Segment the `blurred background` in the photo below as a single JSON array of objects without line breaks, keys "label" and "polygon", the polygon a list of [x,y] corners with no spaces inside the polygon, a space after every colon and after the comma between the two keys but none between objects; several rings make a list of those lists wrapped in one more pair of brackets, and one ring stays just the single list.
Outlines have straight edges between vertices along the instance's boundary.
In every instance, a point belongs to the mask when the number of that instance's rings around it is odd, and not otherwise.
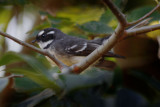
[{"label": "blurred background", "polygon": [[[50,65],[43,55],[41,55],[6,38],[0,36],[0,107],[13,106],[23,106],[23,107],[34,104],[38,107],[80,107],[78,106],[87,107],[160,107],[160,51],[159,47],[160,41],[160,29],[149,33],[133,36],[119,42],[113,49],[115,53],[126,57],[126,59],[105,58],[112,61],[116,64],[116,68],[111,71],[96,68],[92,68],[78,75],[69,74],[67,75],[61,75],[54,79],[52,75],[54,73],[59,73],[59,69]],[[23,41],[30,43],[35,37],[38,32],[43,29],[49,27],[57,28],[69,35],[75,36],[87,39],[96,39],[96,38],[108,36],[113,33],[118,23],[112,12],[108,9],[102,0],[51,0],[0,0],[0,30],[9,34]],[[156,0],[113,0],[113,1],[127,17],[128,21],[133,21],[138,19],[147,13],[157,5]],[[160,14],[158,10],[151,15],[151,19],[148,25],[152,25],[159,24]],[[47,88],[53,89],[56,94],[47,98],[43,96],[34,97]],[[13,78],[9,75],[25,75],[21,78]]]}]

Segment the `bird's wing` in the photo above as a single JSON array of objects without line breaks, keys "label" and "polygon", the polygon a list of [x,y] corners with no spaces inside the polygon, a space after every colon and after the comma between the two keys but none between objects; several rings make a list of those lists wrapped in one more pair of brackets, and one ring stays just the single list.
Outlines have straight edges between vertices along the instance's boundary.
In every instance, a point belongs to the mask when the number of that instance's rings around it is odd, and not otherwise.
[{"label": "bird's wing", "polygon": [[[93,52],[96,48],[100,46],[100,45],[93,42],[85,41],[86,42],[82,41],[84,42],[71,43],[73,44],[71,45],[70,46],[65,48],[65,50],[68,54],[72,54],[76,56],[86,56]],[[104,55],[102,56],[105,57],[111,57],[124,58],[124,57],[113,53],[113,52],[110,51],[108,52]]]},{"label": "bird's wing", "polygon": [[85,41],[80,42],[78,41],[77,43],[73,43],[68,47],[65,48],[65,50],[68,54],[72,54],[76,56],[87,56],[88,55],[95,50],[98,46],[94,45],[92,45],[89,43]]}]

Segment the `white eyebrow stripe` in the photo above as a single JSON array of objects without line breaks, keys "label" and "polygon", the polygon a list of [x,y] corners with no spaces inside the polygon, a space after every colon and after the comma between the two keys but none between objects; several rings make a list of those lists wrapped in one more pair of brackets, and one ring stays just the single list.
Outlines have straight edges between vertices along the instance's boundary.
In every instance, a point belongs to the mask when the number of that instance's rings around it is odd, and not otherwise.
[{"label": "white eyebrow stripe", "polygon": [[85,43],[83,47],[79,50],[75,51],[77,53],[86,49],[87,47],[87,43]]},{"label": "white eyebrow stripe", "polygon": [[51,31],[46,34],[54,34],[55,32],[56,31]]},{"label": "white eyebrow stripe", "polygon": [[38,35],[39,36],[41,36],[44,32],[44,30],[43,30],[39,32]]}]

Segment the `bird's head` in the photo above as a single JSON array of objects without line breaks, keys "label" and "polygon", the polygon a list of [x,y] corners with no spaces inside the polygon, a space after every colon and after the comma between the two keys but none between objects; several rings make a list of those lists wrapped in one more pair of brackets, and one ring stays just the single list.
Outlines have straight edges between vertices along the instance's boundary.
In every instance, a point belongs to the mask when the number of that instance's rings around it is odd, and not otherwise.
[{"label": "bird's head", "polygon": [[53,42],[54,42],[54,40],[62,38],[62,36],[65,34],[58,29],[54,28],[47,28],[42,30],[36,35],[35,41],[34,39],[32,42],[33,43],[37,42],[41,48],[46,49],[44,48],[48,48],[46,47]]}]

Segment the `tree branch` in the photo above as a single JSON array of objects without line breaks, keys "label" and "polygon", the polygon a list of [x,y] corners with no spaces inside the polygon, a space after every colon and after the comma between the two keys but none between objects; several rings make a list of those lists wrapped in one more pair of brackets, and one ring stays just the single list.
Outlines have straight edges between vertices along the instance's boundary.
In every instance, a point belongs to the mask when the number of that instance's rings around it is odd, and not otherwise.
[{"label": "tree branch", "polygon": [[104,3],[106,3],[108,7],[109,7],[112,12],[116,17],[120,24],[117,27],[115,31],[108,40],[104,41],[103,45],[100,46],[96,49],[89,55],[83,60],[80,62],[71,66],[70,69],[73,70],[71,71],[75,73],[79,73],[81,72],[87,68],[97,60],[100,58],[101,58],[101,56],[110,50],[119,40],[123,34],[125,30],[125,28],[127,24],[127,23],[126,19],[124,15],[116,6],[111,0],[104,0]]},{"label": "tree branch", "polygon": [[111,0],[104,0],[104,1],[108,6],[112,12],[116,17],[119,22],[119,23],[115,31],[111,36],[110,38],[105,41],[104,42],[104,43],[95,50],[83,60],[80,62],[69,67],[64,64],[53,56],[51,55],[47,52],[33,46],[29,44],[19,40],[13,37],[12,36],[2,32],[0,32],[0,34],[6,37],[11,39],[16,42],[37,52],[44,55],[49,57],[51,59],[58,65],[62,72],[63,73],[71,73],[69,72],[79,73],[86,69],[87,68],[97,60],[104,54],[112,48],[122,37],[122,36],[126,35],[128,36],[140,34],[155,30],[160,29],[160,24],[156,25],[148,26],[140,27],[142,28],[129,29],[125,31],[125,28],[129,25],[133,25],[138,23],[142,21],[147,17],[151,15],[154,11],[160,7],[159,4],[154,9],[138,20],[134,22],[128,23],[125,17],[121,11],[116,7]]},{"label": "tree branch", "polygon": [[130,29],[132,30],[128,29],[130,30],[126,30],[125,34],[128,38],[128,36],[132,36],[141,34],[145,33],[156,30],[160,29],[160,24],[156,24],[158,25],[145,26],[140,28]]},{"label": "tree branch", "polygon": [[140,22],[148,17],[159,8],[160,8],[160,4],[159,2],[155,8],[154,8],[149,12],[142,17],[136,21],[129,23],[128,22],[128,26],[131,26],[136,24]]},{"label": "tree branch", "polygon": [[50,59],[54,61],[61,70],[65,69],[67,66],[57,59],[52,55],[47,52],[36,47],[27,43],[20,40],[6,33],[0,31],[0,35],[1,35],[10,39],[14,41],[19,44],[31,49],[34,51],[35,51],[50,58]]},{"label": "tree branch", "polygon": [[[71,66],[72,72],[79,73],[87,68],[97,60],[104,54],[110,50],[121,38],[121,37],[125,35],[133,34],[134,29],[132,30],[128,30],[128,34],[125,31],[125,27],[129,26],[128,25],[128,22],[127,22],[125,17],[121,11],[113,4],[111,0],[104,0],[104,1],[108,6],[112,12],[116,17],[120,24],[118,26],[115,31],[110,37],[110,38],[103,43],[104,44],[100,46],[89,55],[82,61],[78,63]],[[150,12],[138,21],[133,23],[135,23],[135,24],[140,22],[147,17],[159,7],[158,5],[157,7]],[[151,30],[146,27],[146,28],[142,28],[138,30],[138,29],[136,30],[140,33],[141,32],[147,32],[147,30],[149,31],[151,31],[157,28],[157,29],[159,28],[155,27]],[[148,29],[146,30],[144,29]]]},{"label": "tree branch", "polygon": [[142,21],[126,29],[129,30],[142,27],[148,25],[150,20],[153,18],[149,18],[145,19]]},{"label": "tree branch", "polygon": [[127,25],[127,21],[125,17],[125,16],[115,4],[110,0],[104,0],[104,3],[106,3],[108,7],[109,7],[112,12],[116,17],[120,24],[122,24],[124,26],[125,25],[126,26]]},{"label": "tree branch", "polygon": [[122,36],[125,29],[125,27],[123,26],[120,25],[122,24],[119,24],[115,31],[108,40],[104,41],[103,45],[100,46],[89,55],[82,61],[78,63],[71,66],[72,72],[77,73],[79,73],[87,68],[97,60],[104,54],[112,48],[117,42],[121,36]]}]

